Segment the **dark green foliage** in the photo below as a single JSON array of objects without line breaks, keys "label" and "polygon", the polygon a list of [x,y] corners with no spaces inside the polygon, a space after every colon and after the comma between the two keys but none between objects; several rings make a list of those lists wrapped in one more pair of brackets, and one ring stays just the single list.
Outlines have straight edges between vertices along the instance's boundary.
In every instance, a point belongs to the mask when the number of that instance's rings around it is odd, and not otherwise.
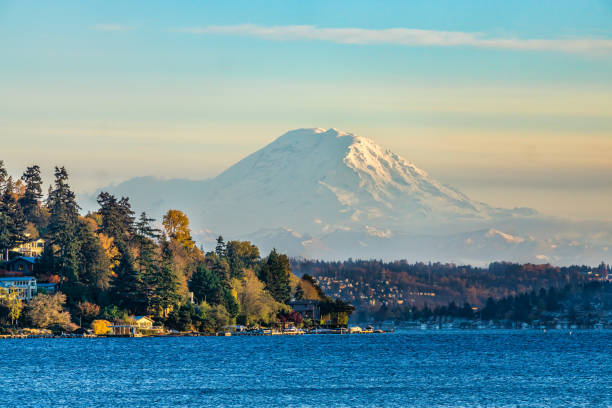
[{"label": "dark green foliage", "polygon": [[[172,311],[168,316],[165,323],[168,327],[182,332],[186,332],[192,330],[192,315],[197,314],[192,304],[184,304],[179,308]],[[196,320],[197,323],[197,316],[195,316]]]},{"label": "dark green foliage", "polygon": [[8,173],[5,167],[4,161],[2,160],[0,160],[0,189],[2,189],[4,188],[4,184],[6,181],[8,177]]},{"label": "dark green foliage", "polygon": [[50,216],[48,228],[48,237],[50,242],[59,248],[55,265],[61,280],[60,285],[63,281],[64,277],[69,280],[75,280],[78,272],[78,253],[80,249],[80,243],[77,238],[78,216],[79,207],[76,202],[75,195],[67,184],[68,174],[64,167],[59,168],[55,166],[55,181],[54,188],[50,191],[47,203],[50,212]]},{"label": "dark green foliage", "polygon": [[210,270],[203,264],[199,264],[191,279],[189,285],[189,289],[193,292],[195,300],[199,303],[203,301],[212,304],[216,304],[220,302],[221,298],[221,281],[216,273]]},{"label": "dark green foliage", "polygon": [[345,326],[348,322],[348,317],[352,314],[355,309],[351,304],[347,303],[340,299],[336,299],[334,300],[328,297],[327,297],[322,301],[320,303],[320,310],[322,315],[330,315],[331,317],[332,324],[338,326]]},{"label": "dark green foliage", "polygon": [[171,257],[166,253],[161,261],[161,265],[157,272],[149,279],[153,289],[150,298],[150,304],[153,309],[158,311],[162,316],[166,316],[166,311],[170,308],[172,308],[180,303],[181,299],[180,295],[178,291],[179,286],[178,282],[178,278],[173,268]]},{"label": "dark green foliage", "polygon": [[259,279],[265,284],[267,289],[276,301],[283,303],[287,303],[291,297],[290,277],[291,269],[290,263],[286,255],[280,254],[274,248],[264,262],[259,273]]},{"label": "dark green foliage", "polygon": [[124,197],[118,200],[112,195],[102,191],[98,196],[97,200],[100,207],[99,213],[102,219],[100,231],[110,237],[114,238],[116,242],[121,241],[128,241],[134,232],[134,213],[131,208],[128,198]]},{"label": "dark green foliage", "polygon": [[36,224],[40,224],[41,218],[40,200],[42,197],[42,181],[40,173],[40,168],[37,164],[33,166],[28,167],[21,178],[25,184],[25,191],[23,196],[19,200],[19,204],[23,211],[25,217],[27,221]]},{"label": "dark green foliage", "polygon": [[111,322],[113,322],[122,318],[123,314],[124,314],[118,306],[114,305],[107,305],[102,311],[100,317],[105,320],[107,320]]},{"label": "dark green foliage", "polygon": [[151,239],[159,239],[161,234],[160,230],[152,226],[153,218],[149,218],[145,212],[142,212],[138,220],[135,225],[136,235],[138,239],[146,238]]},{"label": "dark green foliage", "polygon": [[217,244],[215,250],[215,252],[219,258],[224,258],[226,255],[226,246],[222,236],[217,237]]},{"label": "dark green foliage", "polygon": [[225,251],[230,269],[230,276],[233,278],[241,278],[243,275],[243,269],[248,268],[253,269],[258,263],[260,259],[259,249],[254,245],[247,241],[229,241],[225,247]]},{"label": "dark green foliage", "polygon": [[146,312],[146,289],[140,273],[135,267],[133,258],[129,250],[124,248],[121,252],[122,256],[119,264],[115,270],[116,277],[113,281],[113,292],[114,300],[122,307],[136,314],[142,314]]},{"label": "dark green foliage", "polygon": [[79,280],[90,287],[104,290],[108,288],[110,284],[111,277],[109,269],[109,260],[100,241],[87,224],[80,221],[79,232],[80,249],[79,254]]},{"label": "dark green foliage", "polygon": [[41,256],[37,261],[34,266],[34,272],[38,279],[44,276],[54,274],[57,269],[55,263],[55,259],[54,252],[50,244],[45,247]]},{"label": "dark green foliage", "polygon": [[14,186],[9,176],[4,186],[4,191],[1,192],[0,201],[0,249],[5,255],[12,248],[18,244],[25,241],[24,233],[26,220],[15,197],[14,191]]},{"label": "dark green foliage", "polygon": [[301,285],[298,284],[296,287],[294,294],[294,296],[293,296],[295,300],[302,300],[304,297],[304,292],[301,286]]},{"label": "dark green foliage", "polygon": [[225,307],[230,316],[230,317],[234,318],[238,315],[239,311],[239,305],[236,300],[232,293],[231,289],[225,286],[222,291],[222,303]]}]

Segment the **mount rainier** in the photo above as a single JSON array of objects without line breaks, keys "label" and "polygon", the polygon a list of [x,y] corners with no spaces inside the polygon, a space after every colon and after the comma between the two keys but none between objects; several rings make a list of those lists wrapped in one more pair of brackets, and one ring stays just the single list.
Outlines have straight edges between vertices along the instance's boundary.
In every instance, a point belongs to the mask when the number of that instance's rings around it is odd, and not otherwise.
[{"label": "mount rainier", "polygon": [[589,254],[598,261],[607,254],[606,242],[610,242],[609,225],[601,226],[604,238],[577,253],[571,233],[584,228],[568,221],[541,216],[529,208],[501,209],[473,200],[453,187],[439,183],[409,161],[383,148],[370,139],[332,129],[294,129],[235,164],[213,179],[200,181],[159,179],[141,176],[103,189],[117,195],[129,196],[134,209],[143,210],[158,218],[170,208],[182,209],[190,217],[195,236],[206,245],[218,233],[229,239],[250,239],[265,250],[275,247],[292,255],[333,259],[349,257],[445,261],[483,263],[494,260],[570,263]]}]

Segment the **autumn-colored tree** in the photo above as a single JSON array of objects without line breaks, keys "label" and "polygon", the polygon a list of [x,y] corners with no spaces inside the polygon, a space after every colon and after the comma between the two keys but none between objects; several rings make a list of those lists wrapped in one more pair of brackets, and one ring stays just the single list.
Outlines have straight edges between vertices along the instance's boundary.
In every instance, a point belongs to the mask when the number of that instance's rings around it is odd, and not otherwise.
[{"label": "autumn-colored tree", "polygon": [[40,328],[47,328],[54,325],[58,325],[64,327],[68,327],[71,322],[70,314],[62,308],[66,300],[66,296],[60,292],[53,295],[40,294],[30,301],[26,308],[26,315],[27,319],[32,326]]},{"label": "autumn-colored tree", "polygon": [[0,287],[0,303],[8,308],[10,320],[11,318],[11,324],[14,325],[21,315],[22,310],[24,306],[20,298],[18,291]]},{"label": "autumn-colored tree", "polygon": [[94,320],[91,325],[92,328],[94,332],[94,334],[99,335],[103,335],[109,333],[111,324],[109,321],[105,320]]},{"label": "autumn-colored tree", "polygon": [[195,244],[191,236],[191,232],[189,226],[189,220],[185,213],[179,210],[170,209],[164,216],[162,223],[168,237],[177,241],[186,248],[193,248]]},{"label": "autumn-colored tree", "polygon": [[245,270],[243,279],[234,279],[231,284],[236,293],[236,298],[240,307],[240,315],[244,317],[244,321],[249,325],[257,323],[268,323],[272,322],[279,311],[287,311],[288,307],[281,303],[275,301],[268,291],[266,291],[264,283],[260,281],[252,270]]},{"label": "autumn-colored tree", "polygon": [[84,301],[86,302],[78,302],[76,306],[77,311],[81,320],[87,322],[92,320],[100,314],[100,307],[96,304],[90,302]]}]

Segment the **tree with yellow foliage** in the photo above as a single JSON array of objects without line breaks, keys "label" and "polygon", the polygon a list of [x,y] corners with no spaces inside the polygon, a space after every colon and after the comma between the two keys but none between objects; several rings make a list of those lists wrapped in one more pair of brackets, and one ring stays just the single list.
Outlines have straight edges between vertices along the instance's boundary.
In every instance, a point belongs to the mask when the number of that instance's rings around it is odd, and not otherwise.
[{"label": "tree with yellow foliage", "polygon": [[264,283],[260,281],[252,270],[245,270],[244,275],[242,279],[234,279],[232,282],[233,291],[240,307],[240,314],[244,317],[245,323],[250,325],[256,323],[269,323],[274,321],[278,312],[284,310],[290,310],[287,306],[282,303],[277,302],[265,288]]},{"label": "tree with yellow foliage", "polygon": [[170,209],[164,216],[162,224],[168,237],[177,241],[186,248],[193,248],[195,244],[191,236],[191,232],[189,226],[189,220],[186,214],[179,210]]},{"label": "tree with yellow foliage", "polygon": [[110,330],[109,326],[112,326],[110,322],[106,320],[94,320],[91,325],[95,335],[102,335],[107,334],[111,331]]},{"label": "tree with yellow foliage", "polygon": [[11,319],[11,324],[14,325],[21,315],[24,306],[19,296],[19,292],[15,290],[0,287],[0,303],[8,307],[9,311],[9,316]]}]

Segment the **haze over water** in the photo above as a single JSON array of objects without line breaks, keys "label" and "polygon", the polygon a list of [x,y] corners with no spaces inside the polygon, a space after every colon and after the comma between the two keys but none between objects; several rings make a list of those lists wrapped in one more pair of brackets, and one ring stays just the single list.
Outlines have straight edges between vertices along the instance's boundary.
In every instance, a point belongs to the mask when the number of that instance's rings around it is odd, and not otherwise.
[{"label": "haze over water", "polygon": [[587,331],[570,334],[565,331],[497,331],[411,331],[380,335],[328,335],[256,337],[224,337],[53,339],[7,340],[3,342],[3,357],[0,361],[1,406],[94,406],[98,407],[201,406],[414,406],[418,407],[451,406],[510,406],[533,407],[558,406],[610,406],[612,402],[612,331]]}]

